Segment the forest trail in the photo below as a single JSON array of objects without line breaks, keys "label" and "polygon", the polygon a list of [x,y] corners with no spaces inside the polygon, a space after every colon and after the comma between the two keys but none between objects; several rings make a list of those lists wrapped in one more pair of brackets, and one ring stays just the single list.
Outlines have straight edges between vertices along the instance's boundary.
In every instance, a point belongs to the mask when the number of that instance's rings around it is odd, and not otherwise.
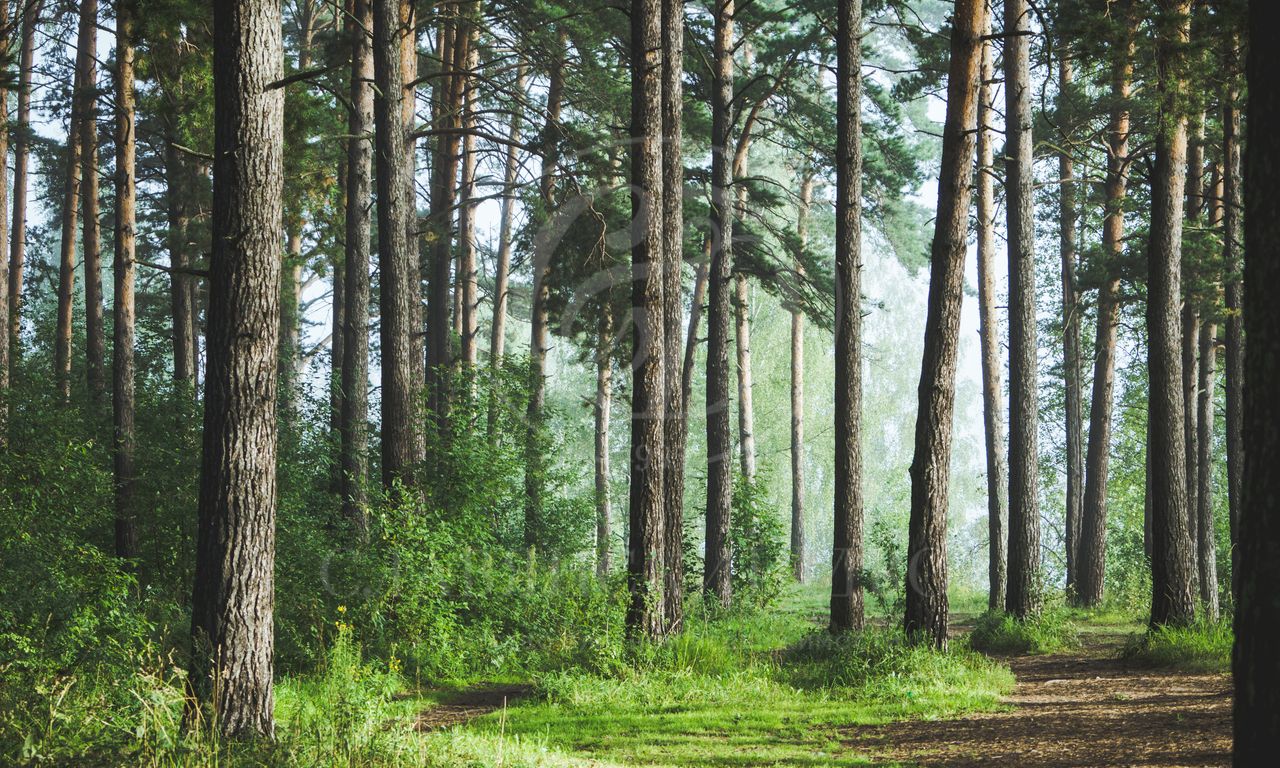
[{"label": "forest trail", "polygon": [[1018,687],[1006,700],[1010,710],[975,714],[946,721],[912,720],[851,729],[847,745],[877,763],[883,761],[925,766],[1018,766],[1022,768],[1064,768],[1070,766],[1225,766],[1231,764],[1231,682],[1228,674],[1130,668],[1119,658],[1114,636],[1085,636],[1082,648],[1062,655],[1000,657],[1015,673]]}]

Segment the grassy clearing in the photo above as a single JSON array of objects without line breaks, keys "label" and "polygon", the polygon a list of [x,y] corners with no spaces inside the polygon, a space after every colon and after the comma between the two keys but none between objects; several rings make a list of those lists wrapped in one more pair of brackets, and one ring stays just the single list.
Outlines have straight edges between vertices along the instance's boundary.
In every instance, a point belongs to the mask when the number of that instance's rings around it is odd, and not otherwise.
[{"label": "grassy clearing", "polygon": [[1056,606],[1047,608],[1034,618],[1021,620],[1002,612],[987,612],[978,618],[968,640],[969,646],[976,650],[1000,654],[1045,654],[1059,652],[1080,646],[1079,631],[1076,624],[1065,609]]},{"label": "grassy clearing", "polygon": [[1163,668],[1172,668],[1196,672],[1226,672],[1230,670],[1233,639],[1233,632],[1229,621],[1221,620],[1217,622],[1200,620],[1187,627],[1159,627],[1140,635],[1133,635],[1123,649],[1122,656],[1127,662],[1139,666]]}]

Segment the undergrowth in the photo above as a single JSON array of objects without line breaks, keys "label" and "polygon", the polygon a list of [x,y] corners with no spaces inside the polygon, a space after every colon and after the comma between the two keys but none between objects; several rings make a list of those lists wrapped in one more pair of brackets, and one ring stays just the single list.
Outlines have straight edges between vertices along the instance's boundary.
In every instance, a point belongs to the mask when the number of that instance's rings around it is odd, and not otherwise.
[{"label": "undergrowth", "polygon": [[1234,636],[1229,620],[1211,621],[1200,619],[1186,627],[1162,626],[1151,629],[1145,633],[1132,635],[1122,651],[1122,659],[1136,666],[1172,668],[1203,672],[1224,672],[1230,669]]},{"label": "undergrowth", "polygon": [[1080,643],[1077,629],[1066,610],[1057,606],[1044,608],[1038,615],[1021,620],[1004,612],[987,612],[977,619],[973,630],[968,639],[969,646],[975,650],[1004,654],[1049,654],[1077,647]]}]

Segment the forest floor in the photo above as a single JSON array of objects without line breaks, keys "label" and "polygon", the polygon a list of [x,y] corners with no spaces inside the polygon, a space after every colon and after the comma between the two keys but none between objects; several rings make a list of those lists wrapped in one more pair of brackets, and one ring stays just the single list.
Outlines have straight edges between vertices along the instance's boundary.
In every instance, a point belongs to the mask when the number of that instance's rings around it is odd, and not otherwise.
[{"label": "forest floor", "polygon": [[[1081,644],[1063,653],[992,657],[1010,670],[952,682],[953,690],[919,688],[896,700],[834,694],[736,669],[671,676],[641,675],[622,681],[574,677],[550,681],[550,692],[490,685],[450,697],[419,715],[418,730],[504,737],[519,752],[543,755],[531,764],[563,766],[1003,766],[1050,768],[1070,766],[1210,766],[1231,764],[1231,688],[1229,675],[1132,666],[1120,658],[1126,641],[1142,631],[1140,623],[1104,617],[1076,617]],[[771,639],[779,649],[820,623],[821,598],[803,593],[780,613],[760,619],[773,625],[752,631],[747,641]],[[955,621],[955,643],[962,648],[973,616]],[[759,657],[778,653],[761,646]]]}]

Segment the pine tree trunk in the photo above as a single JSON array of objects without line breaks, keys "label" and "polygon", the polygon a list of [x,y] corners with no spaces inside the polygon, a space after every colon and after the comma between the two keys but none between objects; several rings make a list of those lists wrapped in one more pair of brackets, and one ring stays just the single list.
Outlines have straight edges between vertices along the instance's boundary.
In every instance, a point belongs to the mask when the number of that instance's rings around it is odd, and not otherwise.
[{"label": "pine tree trunk", "polygon": [[196,370],[195,332],[193,311],[194,300],[191,276],[186,272],[191,268],[188,247],[188,226],[190,222],[189,196],[186,191],[192,176],[187,164],[173,144],[178,143],[175,126],[169,126],[170,134],[167,138],[165,151],[166,207],[168,228],[166,237],[170,263],[170,291],[174,382],[178,390],[194,394]]},{"label": "pine tree trunk", "polygon": [[[134,462],[135,433],[134,370],[134,336],[135,314],[134,285],[136,226],[136,149],[134,75],[135,57],[134,41],[137,7],[132,0],[123,0],[117,5],[116,53],[115,190],[113,338],[113,425],[116,555],[123,558],[136,558],[139,553],[139,538],[134,498],[135,475]],[[96,27],[89,31],[90,37],[96,32]]]},{"label": "pine tree trunk", "polygon": [[19,335],[21,326],[22,292],[24,281],[30,138],[31,84],[33,76],[36,27],[43,5],[43,0],[31,0],[22,5],[20,63],[14,144],[12,235],[10,241],[8,280],[9,311],[8,326],[10,336],[9,349],[10,379],[21,350]]},{"label": "pine tree trunk", "polygon": [[[503,197],[501,207],[501,217],[496,262],[493,313],[490,346],[490,361],[495,370],[500,366],[505,352],[506,326],[509,298],[509,275],[514,235],[514,223],[519,163],[518,145],[521,141],[523,113],[523,100],[517,99],[513,105],[504,166]],[[525,86],[525,69],[523,61],[518,63],[514,89],[515,93],[523,93]],[[493,432],[496,415],[491,409],[489,431]]]},{"label": "pine tree trunk", "polygon": [[862,573],[864,504],[861,432],[862,382],[861,229],[860,225],[862,181],[861,78],[862,0],[839,0],[837,7],[836,144],[836,247],[835,394],[835,492],[830,629],[833,633],[862,629],[864,616]]},{"label": "pine tree trunk", "polygon": [[946,537],[953,414],[968,221],[977,119],[977,101],[984,16],[983,0],[957,0],[953,17],[938,205],[932,248],[928,306],[911,477],[912,481],[904,629],[912,639],[944,649],[947,644],[948,610]]},{"label": "pine tree trunk", "polygon": [[[1006,580],[1007,510],[1003,391],[1001,381],[1000,338],[995,281],[995,234],[996,208],[994,190],[994,161],[992,115],[995,111],[989,82],[994,80],[993,43],[984,41],[981,50],[981,70],[978,101],[977,170],[977,252],[981,357],[982,361],[985,448],[987,465],[989,610],[1000,610],[1004,605]],[[983,27],[990,32],[989,17]]]},{"label": "pine tree trunk", "polygon": [[[1198,540],[1198,453],[1197,449],[1198,387],[1197,358],[1201,325],[1200,307],[1202,298],[1193,293],[1195,281],[1191,278],[1200,266],[1190,262],[1187,251],[1183,251],[1181,269],[1183,277],[1181,336],[1185,463],[1186,467],[1188,527],[1193,553],[1198,565],[1198,552],[1196,544]],[[1203,174],[1205,128],[1203,111],[1191,115],[1188,121],[1187,167],[1184,181],[1185,195],[1184,217],[1188,226],[1200,227],[1204,204],[1201,179]],[[1193,582],[1198,582],[1198,571],[1192,570]]]},{"label": "pine tree trunk", "polygon": [[683,623],[683,579],[685,461],[688,429],[682,381],[675,373],[681,367],[684,330],[682,285],[684,240],[683,202],[684,184],[682,151],[684,0],[661,0],[662,129],[663,175],[664,326],[665,370],[664,520],[663,524],[664,600],[665,632],[678,632]]},{"label": "pine tree trunk", "polygon": [[[790,436],[791,492],[790,554],[793,578],[799,583],[805,582],[804,488],[805,482],[804,459],[804,315],[802,310],[796,308],[791,311],[791,374],[790,378],[791,424]],[[814,186],[814,175],[811,169],[807,169],[801,181],[799,206],[797,212],[797,235],[802,252],[808,245],[808,224]],[[797,271],[803,275],[803,264],[798,262]]]},{"label": "pine tree trunk", "polygon": [[595,434],[595,471],[594,476],[596,500],[596,573],[602,579],[606,578],[611,570],[611,519],[612,515],[609,489],[610,483],[610,415],[612,400],[612,367],[613,323],[610,309],[606,303],[600,324],[596,353],[596,396],[594,404]]},{"label": "pine tree trunk", "polygon": [[367,527],[368,460],[367,455],[369,323],[368,312],[370,297],[371,208],[374,114],[374,93],[371,83],[374,77],[373,54],[369,31],[372,26],[371,0],[352,0],[352,21],[348,26],[351,50],[350,98],[352,108],[348,114],[347,175],[343,268],[345,273],[344,352],[341,371],[342,412],[340,447],[342,512],[362,536]]},{"label": "pine tree trunk", "polygon": [[540,186],[540,194],[545,216],[543,226],[547,228],[535,236],[533,288],[531,313],[529,398],[526,415],[525,456],[525,541],[527,548],[540,544],[542,532],[543,502],[542,496],[545,471],[544,450],[542,443],[546,390],[545,371],[549,340],[549,319],[548,306],[552,265],[551,220],[555,203],[555,187],[559,164],[560,112],[564,89],[565,49],[567,39],[562,31],[550,66],[543,137],[544,144]]},{"label": "pine tree trunk", "polygon": [[1237,75],[1239,37],[1233,35],[1228,43],[1226,60],[1227,88],[1223,98],[1223,194],[1224,200],[1223,243],[1225,318],[1224,371],[1225,397],[1225,437],[1227,460],[1227,482],[1233,582],[1233,594],[1238,577],[1237,550],[1239,546],[1238,530],[1241,511],[1244,458],[1243,451],[1243,398],[1242,391],[1245,373],[1242,300],[1243,296],[1241,247],[1243,242],[1241,220],[1242,203],[1240,191],[1241,167],[1239,92]]},{"label": "pine tree trunk", "polygon": [[1212,455],[1217,327],[1212,321],[1205,321],[1200,331],[1199,344],[1199,382],[1197,428],[1198,475],[1197,479],[1198,555],[1200,598],[1208,619],[1216,622],[1219,610],[1215,529],[1213,515],[1213,472]]},{"label": "pine tree trunk", "polygon": [[[458,230],[459,266],[457,278],[460,307],[461,364],[473,370],[478,360],[478,304],[476,222],[476,176],[478,160],[475,134],[468,133],[463,139],[463,157],[460,182],[460,207],[458,211]],[[469,131],[475,129],[476,121],[478,91],[474,78],[478,65],[478,50],[474,40],[470,43],[466,66],[466,84],[464,128]]]},{"label": "pine tree trunk", "polygon": [[[1276,586],[1280,581],[1280,455],[1280,386],[1280,303],[1275,302],[1275,286],[1280,283],[1280,138],[1274,128],[1280,117],[1280,94],[1275,87],[1275,74],[1280,68],[1280,50],[1257,39],[1248,48],[1247,72],[1248,96],[1245,146],[1249,147],[1244,179],[1244,334],[1248,341],[1243,388],[1243,493],[1238,524],[1240,577],[1233,660],[1234,696],[1234,766],[1262,766],[1274,763],[1280,732],[1280,655],[1276,654],[1275,628],[1280,622],[1280,601],[1276,601]],[[1264,30],[1274,23],[1274,5],[1254,1],[1249,4],[1249,30]]]},{"label": "pine tree trunk", "polygon": [[286,414],[294,414],[297,400],[295,369],[300,359],[301,317],[301,281],[303,256],[302,231],[304,224],[303,218],[286,215],[286,241],[283,267],[281,271],[281,311],[279,321],[280,355],[278,363],[279,386],[281,393],[282,407]]},{"label": "pine tree trunk", "polygon": [[1195,601],[1193,589],[1195,555],[1188,529],[1186,452],[1184,426],[1185,405],[1182,388],[1181,333],[1179,319],[1183,193],[1187,163],[1187,122],[1179,112],[1186,85],[1179,76],[1185,55],[1182,50],[1188,40],[1190,0],[1162,0],[1156,45],[1159,78],[1158,89],[1159,102],[1148,255],[1148,305],[1147,310],[1150,432],[1152,543],[1152,626],[1188,624],[1194,617]]},{"label": "pine tree trunk", "polygon": [[[756,454],[754,432],[753,382],[750,343],[750,311],[749,288],[746,276],[738,271],[734,276],[734,293],[733,306],[735,322],[735,340],[738,400],[740,467],[743,477],[753,482],[756,474]],[[741,212],[745,209],[745,195],[739,185],[735,190],[740,199],[737,209]],[[743,220],[740,212],[738,220]]]},{"label": "pine tree trunk", "polygon": [[[1081,307],[1076,288],[1076,227],[1078,218],[1073,159],[1068,149],[1059,152],[1059,227],[1062,291],[1064,366],[1066,461],[1066,507],[1065,512],[1066,588],[1069,595],[1074,595],[1078,566],[1078,549],[1083,479],[1080,326]],[[1070,146],[1072,129],[1070,110],[1073,91],[1074,65],[1064,54],[1059,61],[1058,129],[1064,146]]]},{"label": "pine tree trunk", "polygon": [[734,0],[725,0],[717,4],[714,19],[714,47],[712,95],[712,182],[711,197],[712,255],[709,274],[707,322],[708,326],[706,406],[708,474],[703,588],[708,597],[726,607],[731,600],[729,528],[732,504],[732,443],[730,425],[729,365],[728,361],[733,224],[731,133],[732,128],[733,76]]},{"label": "pine tree trunk", "polygon": [[417,256],[409,230],[417,224],[409,201],[412,178],[411,142],[405,129],[403,101],[405,97],[400,40],[407,33],[400,25],[402,0],[373,0],[373,53],[375,72],[375,126],[379,283],[381,370],[382,482],[388,489],[398,480],[413,485],[413,467],[423,459],[423,443],[416,424],[415,356],[420,296]]},{"label": "pine tree trunk", "polygon": [[[60,231],[56,326],[54,345],[54,379],[58,396],[65,405],[70,403],[71,389],[73,326],[78,208],[80,187],[81,146],[79,136],[81,98],[74,98],[68,125]],[[74,80],[73,92],[78,94],[82,90],[81,71],[77,68]]]},{"label": "pine tree trunk", "polygon": [[1105,213],[1102,236],[1102,249],[1107,271],[1104,283],[1099,289],[1093,377],[1077,572],[1076,595],[1081,606],[1095,607],[1101,603],[1104,594],[1107,539],[1107,489],[1110,452],[1120,286],[1118,261],[1123,255],[1124,220],[1123,213],[1128,175],[1129,100],[1133,68],[1134,28],[1135,22],[1132,3],[1127,0],[1114,11],[1121,24],[1119,38],[1113,41],[1110,92],[1112,103],[1107,131],[1108,150],[1105,183]]},{"label": "pine tree trunk", "polygon": [[89,392],[94,401],[100,401],[105,392],[105,335],[99,207],[96,43],[98,0],[81,0],[77,49],[77,72],[83,86],[78,94],[80,115],[79,136],[81,163],[82,246],[85,280],[86,373]]},{"label": "pine tree trunk", "polygon": [[273,615],[276,479],[276,408],[283,161],[283,90],[268,86],[282,76],[283,54],[279,0],[244,0],[214,5],[214,91],[216,123],[206,390],[195,582],[192,615],[193,652],[190,678],[198,699],[216,713],[215,727],[225,738],[273,737]]},{"label": "pine tree trunk", "polygon": [[[0,106],[4,111],[6,119],[0,120],[0,179],[7,181],[0,184],[0,325],[0,381],[0,450],[8,449],[8,437],[10,382],[10,346],[9,317],[10,310],[8,248],[9,244],[8,211],[8,173],[9,127],[7,118],[8,112],[8,90],[0,82]],[[9,34],[0,35],[0,60],[7,61],[11,49]],[[10,20],[8,2],[0,2],[0,29],[8,30]]]},{"label": "pine tree trunk", "polygon": [[1008,581],[1005,610],[1020,619],[1037,614],[1040,608],[1040,551],[1037,351],[1038,347],[1035,308],[1034,219],[1033,195],[1034,191],[1031,90],[1029,75],[1030,22],[1031,15],[1027,0],[1005,0],[1004,11],[1004,55],[1006,110],[1006,205],[1009,260],[1010,397]]},{"label": "pine tree trunk", "polygon": [[663,634],[663,564],[665,405],[665,338],[664,305],[663,142],[661,55],[662,33],[660,0],[631,0],[631,139],[632,231],[633,384],[632,393],[628,576],[630,599],[626,621],[628,635],[633,638],[653,638]]}]

